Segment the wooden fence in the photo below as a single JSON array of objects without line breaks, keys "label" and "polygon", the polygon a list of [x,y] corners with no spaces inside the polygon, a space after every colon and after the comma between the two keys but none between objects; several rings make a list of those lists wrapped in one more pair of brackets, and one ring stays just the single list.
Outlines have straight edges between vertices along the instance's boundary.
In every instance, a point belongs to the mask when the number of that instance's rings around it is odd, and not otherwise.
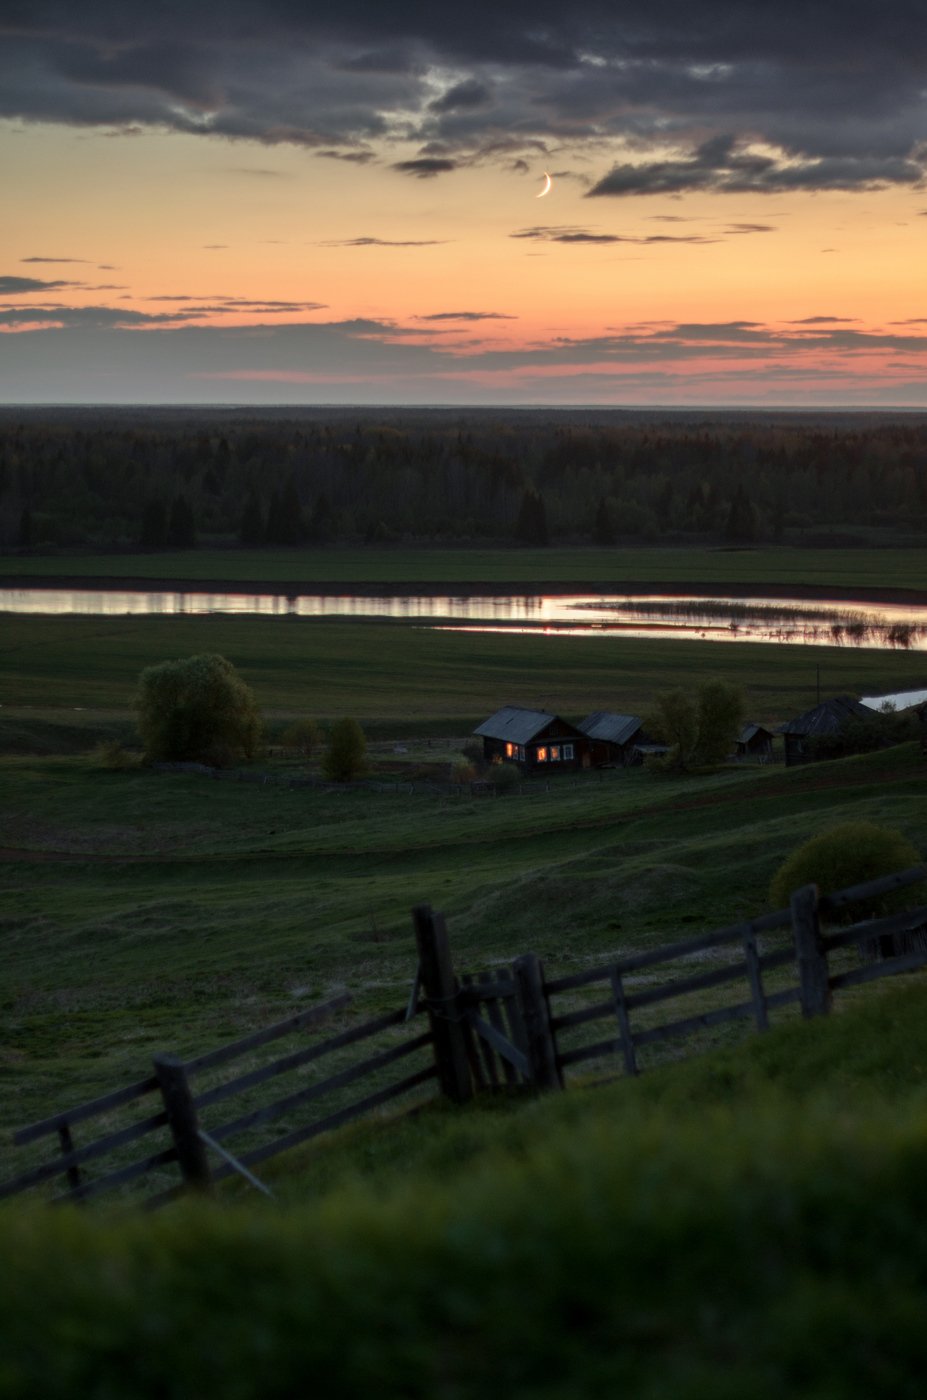
[{"label": "wooden fence", "polygon": [[[535,1092],[562,1088],[577,1065],[602,1075],[616,1059],[625,1074],[637,1075],[654,1046],[700,1037],[734,1021],[751,1021],[763,1032],[780,1009],[798,1005],[805,1018],[828,1013],[836,991],[927,965],[927,904],[825,931],[829,916],[927,879],[927,867],[921,866],[820,898],[814,885],[794,892],[790,907],[674,944],[548,979],[538,957],[524,953],[508,967],[458,975],[454,968],[445,919],[423,904],[413,911],[419,963],[408,1005],[258,1065],[254,1053],[285,1037],[301,1036],[344,1010],[352,999],[345,994],[186,1062],[169,1055],[157,1056],[151,1076],[17,1131],[14,1144],[52,1146],[52,1154],[0,1186],[0,1199],[64,1178],[64,1188],[52,1200],[79,1202],[138,1182],[149,1191],[134,1197],[155,1208],[187,1189],[206,1191],[235,1173],[266,1192],[251,1168],[293,1147],[437,1080],[440,1094],[461,1104],[483,1090],[525,1087]],[[289,1092],[267,1104],[256,1091],[284,1074],[297,1078]],[[215,1106],[235,1096],[240,1101],[237,1116],[215,1122]],[[77,1145],[76,1132],[102,1119],[103,1135]],[[396,1080],[394,1066],[416,1054],[425,1059]],[[333,1056],[336,1068],[324,1078],[311,1078],[324,1058]],[[734,999],[714,1004],[717,989],[735,987]],[[365,1093],[344,1103],[344,1093],[364,1081]],[[666,1004],[687,1003],[686,1012],[666,1015]],[[244,1060],[249,1064],[228,1079],[225,1067]],[[134,1144],[148,1139],[146,1155],[133,1157]]]}]

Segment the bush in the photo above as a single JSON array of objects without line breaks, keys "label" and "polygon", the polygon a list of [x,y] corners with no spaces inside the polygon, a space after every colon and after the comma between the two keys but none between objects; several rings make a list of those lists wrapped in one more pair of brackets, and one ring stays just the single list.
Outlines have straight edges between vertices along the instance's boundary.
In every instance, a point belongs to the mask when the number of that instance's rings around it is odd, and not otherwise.
[{"label": "bush", "polygon": [[[867,822],[848,822],[832,827],[811,838],[793,852],[774,875],[770,888],[770,901],[774,908],[785,908],[793,891],[810,883],[817,884],[821,893],[827,894],[917,865],[921,858],[917,850],[899,831]],[[904,904],[907,891],[898,891],[879,898],[850,906],[845,915],[846,922],[887,912]]]},{"label": "bush", "polygon": [[322,760],[323,776],[334,781],[349,781],[360,776],[367,771],[366,737],[358,721],[352,718],[343,718],[333,723],[329,735],[328,746]]},{"label": "bush", "polygon": [[472,763],[463,757],[452,764],[450,778],[451,782],[462,785],[470,783],[476,779],[476,770]]},{"label": "bush", "polygon": [[519,785],[522,776],[520,770],[516,764],[503,762],[491,764],[488,772],[487,778],[499,795],[511,792]]},{"label": "bush", "polygon": [[310,759],[321,738],[321,731],[317,721],[311,718],[307,718],[296,721],[287,727],[282,736],[282,742],[284,746],[298,750],[306,760]]},{"label": "bush", "polygon": [[141,673],[135,702],[138,712],[138,727],[147,761],[195,761],[223,767],[236,760],[254,758],[261,734],[261,721],[254,694],[230,662],[220,655],[202,654],[149,667]]},{"label": "bush", "polygon": [[128,749],[118,738],[99,742],[93,751],[93,758],[99,766],[110,771],[125,771],[138,765],[140,755]]}]

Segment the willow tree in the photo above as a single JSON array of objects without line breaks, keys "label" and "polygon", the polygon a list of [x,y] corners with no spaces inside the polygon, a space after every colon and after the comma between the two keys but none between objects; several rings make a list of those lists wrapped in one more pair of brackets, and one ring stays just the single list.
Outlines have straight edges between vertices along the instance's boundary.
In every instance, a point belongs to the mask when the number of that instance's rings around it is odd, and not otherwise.
[{"label": "willow tree", "polygon": [[255,756],[261,733],[261,720],[254,693],[226,658],[213,654],[203,654],[153,665],[141,673],[135,702],[138,713],[138,728],[147,761],[197,761],[220,766]]}]

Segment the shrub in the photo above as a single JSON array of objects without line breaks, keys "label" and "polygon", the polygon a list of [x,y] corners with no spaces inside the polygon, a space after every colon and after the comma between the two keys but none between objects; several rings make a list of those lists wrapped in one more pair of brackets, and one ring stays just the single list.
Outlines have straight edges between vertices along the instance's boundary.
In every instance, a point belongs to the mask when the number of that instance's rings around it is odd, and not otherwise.
[{"label": "shrub", "polygon": [[230,662],[220,655],[203,654],[159,664],[142,671],[135,703],[138,711],[138,727],[147,761],[196,761],[223,767],[239,758],[250,760],[255,756],[261,732],[261,721],[254,694]]},{"label": "shrub", "polygon": [[476,770],[472,763],[464,757],[461,758],[452,764],[450,778],[453,783],[462,785],[474,781],[476,777]]},{"label": "shrub", "polygon": [[352,718],[343,718],[333,724],[329,733],[328,746],[322,760],[323,776],[334,781],[349,781],[367,772],[366,737],[358,721]]},{"label": "shrub", "polygon": [[[918,851],[899,831],[867,822],[847,822],[830,828],[811,838],[793,852],[774,875],[770,888],[770,900],[774,908],[785,908],[793,891],[810,883],[816,883],[822,893],[830,893],[917,865],[921,861]],[[883,913],[903,903],[906,897],[904,890],[848,908],[846,921]]]},{"label": "shrub", "polygon": [[499,795],[511,792],[517,787],[521,780],[521,772],[516,764],[503,762],[492,764],[487,775],[488,779]]},{"label": "shrub", "polygon": [[128,749],[118,738],[99,742],[92,754],[98,766],[110,771],[124,771],[137,766],[139,761],[139,755]]},{"label": "shrub", "polygon": [[295,721],[287,727],[282,736],[282,742],[285,746],[298,750],[306,760],[310,759],[321,738],[321,731],[317,721],[311,718],[306,718]]}]

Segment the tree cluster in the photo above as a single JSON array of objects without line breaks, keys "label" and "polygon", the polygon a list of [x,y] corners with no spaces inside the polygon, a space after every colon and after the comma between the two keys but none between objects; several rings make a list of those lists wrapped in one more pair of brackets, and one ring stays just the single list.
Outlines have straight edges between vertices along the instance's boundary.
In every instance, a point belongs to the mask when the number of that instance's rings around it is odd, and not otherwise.
[{"label": "tree cluster", "polygon": [[736,544],[772,540],[849,542],[867,537],[873,527],[907,536],[927,530],[927,421],[923,416],[682,414],[574,411],[322,410],[7,410],[0,410],[0,546],[28,549],[78,545],[109,549],[178,549],[205,542],[261,546],[402,541],[484,541],[514,544],[718,541]]}]

